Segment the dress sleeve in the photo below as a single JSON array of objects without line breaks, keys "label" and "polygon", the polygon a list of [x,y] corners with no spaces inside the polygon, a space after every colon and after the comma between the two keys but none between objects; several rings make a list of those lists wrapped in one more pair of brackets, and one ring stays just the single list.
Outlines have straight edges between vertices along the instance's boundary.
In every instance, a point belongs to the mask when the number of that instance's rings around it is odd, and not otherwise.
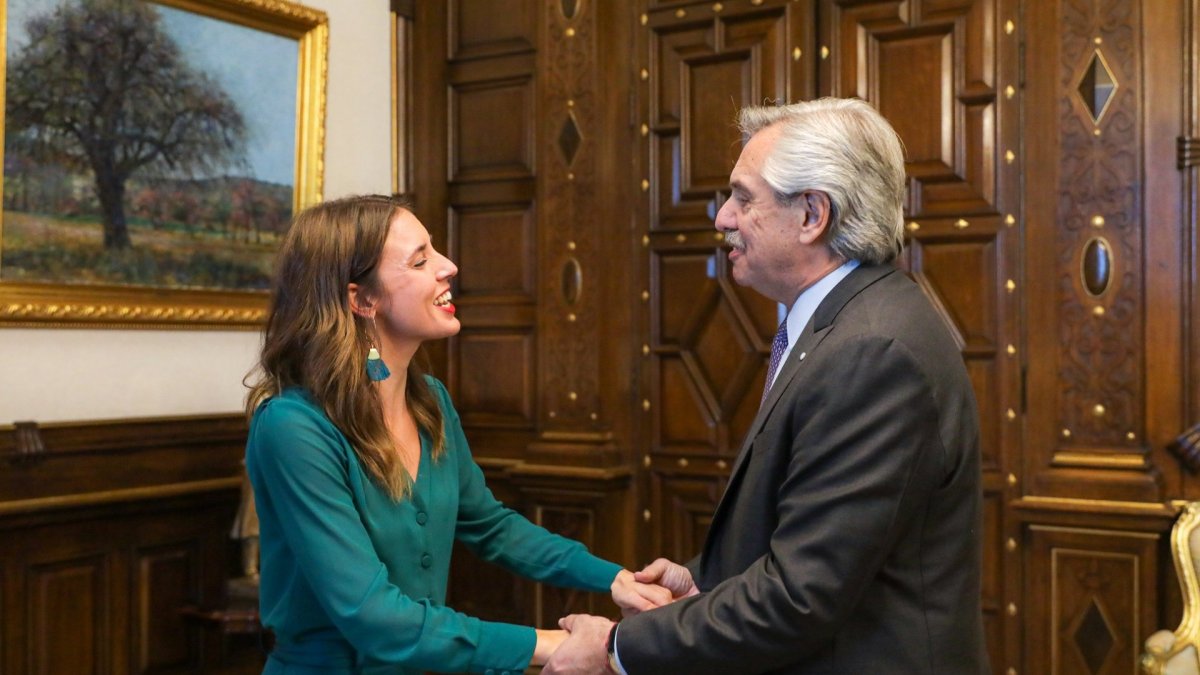
[{"label": "dress sleeve", "polygon": [[260,409],[252,422],[247,451],[248,467],[260,500],[276,518],[284,541],[328,618],[360,654],[368,659],[441,672],[523,671],[531,659],[536,638],[532,628],[483,621],[422,600],[414,601],[388,580],[388,571],[377,555],[353,499],[343,436],[314,410],[294,401],[276,398]]},{"label": "dress sleeve", "polygon": [[473,459],[459,419],[442,384],[431,379],[442,403],[447,449],[457,460],[460,485],[460,498],[456,537],[481,558],[498,564],[519,575],[556,585],[598,592],[608,592],[621,566],[592,555],[582,543],[549,532],[498,501],[486,484],[482,471]]}]

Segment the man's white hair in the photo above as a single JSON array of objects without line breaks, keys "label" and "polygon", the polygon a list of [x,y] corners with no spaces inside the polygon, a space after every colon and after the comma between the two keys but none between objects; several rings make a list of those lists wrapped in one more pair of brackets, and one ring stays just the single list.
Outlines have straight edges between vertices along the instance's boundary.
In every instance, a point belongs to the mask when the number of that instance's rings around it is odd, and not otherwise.
[{"label": "man's white hair", "polygon": [[779,126],[780,134],[770,154],[763,163],[762,176],[781,204],[790,204],[801,192],[812,190],[828,194],[832,209],[826,239],[827,246],[839,257],[869,263],[887,262],[899,256],[903,243],[903,207],[905,192],[904,152],[900,139],[889,123],[871,106],[858,99],[824,98],[790,105],[746,107],[739,112],[739,128],[748,137],[769,126]]}]

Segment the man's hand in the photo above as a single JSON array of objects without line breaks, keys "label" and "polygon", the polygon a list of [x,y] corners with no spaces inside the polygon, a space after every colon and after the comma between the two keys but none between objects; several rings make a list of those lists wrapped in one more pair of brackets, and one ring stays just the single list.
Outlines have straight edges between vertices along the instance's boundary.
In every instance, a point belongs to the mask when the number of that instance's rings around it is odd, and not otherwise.
[{"label": "man's hand", "polygon": [[611,675],[612,671],[609,667],[606,647],[607,637],[614,623],[606,618],[582,614],[574,614],[560,619],[559,626],[569,632],[569,636],[553,654],[543,670],[541,675]]},{"label": "man's hand", "polygon": [[668,604],[673,601],[673,596],[671,591],[661,586],[651,583],[642,583],[636,580],[634,574],[626,570],[620,570],[610,587],[614,603],[621,608],[623,616],[628,616]]},{"label": "man's hand", "polygon": [[668,590],[672,596],[672,601],[699,594],[699,590],[695,584],[690,571],[684,566],[663,558],[659,558],[634,575],[636,581],[646,584],[656,584]]}]

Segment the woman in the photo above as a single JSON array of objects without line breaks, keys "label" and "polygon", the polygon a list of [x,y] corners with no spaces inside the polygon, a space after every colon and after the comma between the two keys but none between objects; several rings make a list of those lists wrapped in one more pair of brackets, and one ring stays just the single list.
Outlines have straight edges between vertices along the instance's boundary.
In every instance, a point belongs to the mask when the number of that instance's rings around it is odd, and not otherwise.
[{"label": "woman", "polygon": [[520,673],[528,664],[542,664],[567,634],[475,619],[444,607],[452,544],[456,538],[484,558],[532,579],[592,591],[611,590],[619,605],[645,609],[670,601],[667,590],[635,583],[630,572],[590,554],[581,544],[547,532],[495,500],[470,454],[459,420],[442,383],[421,373],[413,358],[422,342],[456,335],[460,328],[449,288],[457,267],[433,248],[427,231],[403,203],[388,197],[365,195],[321,204],[298,214],[282,246],[257,376],[246,404],[252,415],[246,461],[260,520],[262,621],[277,637],[264,673],[405,673],[422,671]]}]

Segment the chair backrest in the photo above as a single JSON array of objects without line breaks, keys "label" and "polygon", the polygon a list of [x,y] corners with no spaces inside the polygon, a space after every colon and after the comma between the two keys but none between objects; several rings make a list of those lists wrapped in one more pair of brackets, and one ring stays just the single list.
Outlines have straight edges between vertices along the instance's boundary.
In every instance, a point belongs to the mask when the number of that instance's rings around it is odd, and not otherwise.
[{"label": "chair backrest", "polygon": [[1182,593],[1183,607],[1181,622],[1174,631],[1159,631],[1147,639],[1141,662],[1143,672],[1149,675],[1200,674],[1200,663],[1197,659],[1197,650],[1200,646],[1200,553],[1200,502],[1190,502],[1185,507],[1172,529],[1170,546]]}]

